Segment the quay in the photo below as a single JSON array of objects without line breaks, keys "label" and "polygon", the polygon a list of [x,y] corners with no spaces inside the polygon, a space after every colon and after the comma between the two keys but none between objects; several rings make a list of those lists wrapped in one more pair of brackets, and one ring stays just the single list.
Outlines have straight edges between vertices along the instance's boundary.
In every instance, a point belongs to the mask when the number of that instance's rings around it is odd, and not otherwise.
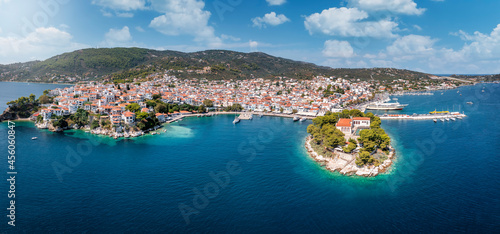
[{"label": "quay", "polygon": [[391,115],[387,114],[383,115],[376,115],[381,118],[379,119],[386,120],[429,120],[438,119],[455,118],[459,118],[457,119],[468,117],[464,114],[456,113],[452,113],[448,114],[416,114],[412,115],[400,114],[395,115],[391,114]]},{"label": "quay", "polygon": [[397,92],[391,95],[394,96],[431,96],[435,94],[431,92]]},{"label": "quay", "polygon": [[239,118],[243,120],[249,120],[253,118],[253,115],[259,115],[276,117],[291,118],[298,117],[311,120],[315,118],[317,116],[307,116],[295,114],[289,114],[262,112],[208,112],[210,113],[198,114],[186,114],[177,116],[165,122],[166,123],[172,123],[181,120],[186,117],[210,117],[216,115],[239,115]]}]

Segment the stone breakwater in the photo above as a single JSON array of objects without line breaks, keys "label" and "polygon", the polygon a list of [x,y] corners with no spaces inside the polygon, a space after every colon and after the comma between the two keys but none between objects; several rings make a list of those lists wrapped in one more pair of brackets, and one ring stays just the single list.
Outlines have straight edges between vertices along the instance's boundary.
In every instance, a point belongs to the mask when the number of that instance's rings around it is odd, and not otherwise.
[{"label": "stone breakwater", "polygon": [[392,160],[394,156],[394,150],[391,150],[387,160],[384,161],[381,165],[377,166],[372,165],[368,165],[360,167],[355,164],[357,154],[336,153],[333,158],[320,155],[314,151],[310,144],[312,137],[308,136],[306,140],[305,146],[307,150],[309,155],[316,161],[324,164],[326,169],[333,172],[338,171],[340,174],[349,176],[354,175],[366,177],[374,177],[378,175],[387,171],[392,164]]}]

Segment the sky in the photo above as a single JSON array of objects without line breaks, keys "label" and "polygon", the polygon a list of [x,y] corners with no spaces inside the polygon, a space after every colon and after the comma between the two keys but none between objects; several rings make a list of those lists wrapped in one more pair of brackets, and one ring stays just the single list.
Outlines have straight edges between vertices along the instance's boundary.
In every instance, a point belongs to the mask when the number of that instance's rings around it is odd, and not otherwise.
[{"label": "sky", "polygon": [[213,49],[221,49],[245,52],[263,52],[271,55],[338,68],[359,68],[388,67],[413,70],[436,74],[500,74],[500,0],[327,0],[311,1],[287,0],[42,0],[0,0],[0,64],[6,64],[46,59],[59,54],[85,48],[124,47],[139,47],[160,50],[172,50],[191,52]]}]

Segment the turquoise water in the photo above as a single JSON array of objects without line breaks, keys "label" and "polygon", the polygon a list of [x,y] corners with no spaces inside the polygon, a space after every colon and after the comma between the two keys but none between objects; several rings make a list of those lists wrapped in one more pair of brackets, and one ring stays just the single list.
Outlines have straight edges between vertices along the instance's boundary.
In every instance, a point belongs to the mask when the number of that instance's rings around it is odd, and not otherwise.
[{"label": "turquoise water", "polygon": [[[17,212],[16,228],[8,227],[5,215],[0,231],[15,232],[209,232],[217,233],[294,232],[468,232],[489,233],[499,231],[500,216],[500,153],[500,123],[496,118],[500,113],[500,90],[498,85],[488,85],[484,94],[479,86],[460,88],[462,96],[451,90],[442,95],[398,97],[400,102],[411,104],[403,111],[412,114],[461,105],[468,117],[456,122],[434,123],[430,121],[383,121],[383,126],[391,136],[398,155],[397,161],[390,173],[373,178],[346,177],[326,171],[308,157],[303,147],[308,121],[303,123],[281,118],[264,117],[232,125],[233,116],[219,116],[208,118],[189,118],[166,127],[167,131],[161,135],[116,141],[110,138],[93,136],[81,131],[54,133],[34,128],[31,122],[17,122]],[[7,149],[6,123],[0,123],[0,149]],[[7,193],[6,175],[4,171],[0,192]],[[0,168],[7,172],[7,159],[2,157]],[[8,199],[1,195],[0,204],[7,208]],[[474,105],[468,107],[463,103],[473,100]],[[183,208],[188,223],[178,207]],[[29,140],[37,135],[38,141]]]}]

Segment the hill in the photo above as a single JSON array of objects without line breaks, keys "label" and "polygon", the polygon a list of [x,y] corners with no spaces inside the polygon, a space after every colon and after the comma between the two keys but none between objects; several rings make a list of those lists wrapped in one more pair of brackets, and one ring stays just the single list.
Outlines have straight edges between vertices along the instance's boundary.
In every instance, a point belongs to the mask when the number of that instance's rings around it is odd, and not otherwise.
[{"label": "hill", "polygon": [[175,51],[161,51],[139,48],[104,48],[100,49],[84,49],[55,56],[44,61],[37,61],[5,65],[0,65],[0,81],[57,82],[73,82],[93,80],[111,79],[120,82],[126,82],[138,77],[146,78],[150,75],[165,72],[180,78],[234,79],[265,78],[285,77],[301,79],[310,79],[315,76],[320,75],[367,80],[372,79],[409,79],[428,78],[427,74],[412,71],[386,68],[360,69],[338,69],[272,56],[261,52],[245,53],[223,50],[212,50],[190,53],[186,53]]}]

